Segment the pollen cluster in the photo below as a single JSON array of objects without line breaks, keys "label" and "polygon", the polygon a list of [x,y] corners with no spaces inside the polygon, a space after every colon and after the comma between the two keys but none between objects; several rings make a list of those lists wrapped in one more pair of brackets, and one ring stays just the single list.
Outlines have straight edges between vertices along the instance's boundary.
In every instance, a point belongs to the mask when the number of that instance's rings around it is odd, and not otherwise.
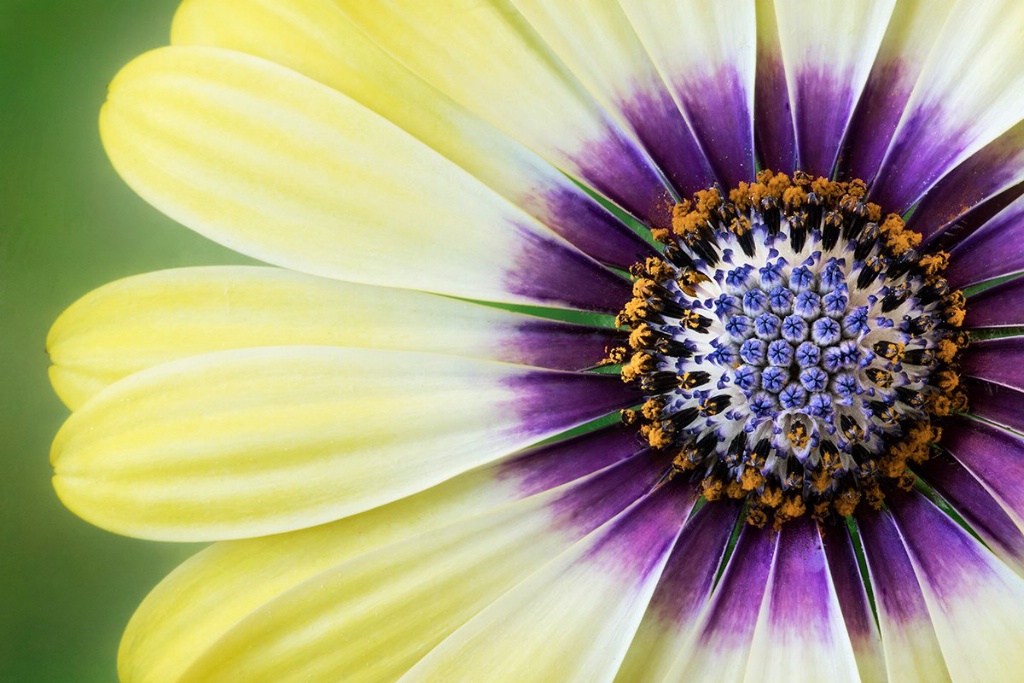
[{"label": "pollen cluster", "polygon": [[968,340],[958,329],[964,319],[964,296],[951,290],[942,275],[947,255],[918,253],[920,235],[906,229],[901,218],[865,200],[866,186],[862,181],[838,182],[797,173],[791,177],[766,171],[724,195],[712,188],[676,205],[671,226],[655,229],[655,237],[665,245],[663,256],[633,265],[633,297],[617,318],[618,325],[629,329],[628,345],[610,350],[608,362],[621,363],[622,381],[637,385],[645,396],[643,405],[622,414],[653,447],[671,451],[674,475],[697,479],[708,501],[724,497],[746,500],[748,522],[777,525],[808,512],[818,518],[851,514],[862,502],[880,508],[887,490],[913,486],[910,466],[924,460],[941,433],[940,418],[966,406],[956,369],[956,354]]}]

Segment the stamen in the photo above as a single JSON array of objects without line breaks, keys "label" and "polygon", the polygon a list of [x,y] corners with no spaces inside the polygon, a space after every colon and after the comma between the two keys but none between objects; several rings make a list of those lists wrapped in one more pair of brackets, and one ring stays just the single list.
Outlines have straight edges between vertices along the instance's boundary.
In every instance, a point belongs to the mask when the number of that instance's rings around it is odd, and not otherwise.
[{"label": "stamen", "polygon": [[620,326],[629,328],[628,348],[611,348],[606,362],[621,364],[622,380],[638,385],[647,397],[640,410],[623,411],[624,422],[635,425],[653,447],[672,450],[673,476],[694,476],[707,499],[744,498],[750,524],[781,523],[810,512],[816,519],[852,514],[859,505],[882,506],[886,492],[913,484],[907,465],[923,461],[940,433],[938,418],[966,405],[956,367],[956,354],[968,341],[956,328],[963,322],[965,298],[941,277],[948,254],[919,254],[920,235],[906,229],[901,218],[865,200],[867,185],[861,181],[836,182],[799,173],[791,177],[766,171],[724,195],[710,188],[675,206],[671,225],[654,232],[666,244],[663,259],[651,258],[632,267],[634,297],[616,319]]}]

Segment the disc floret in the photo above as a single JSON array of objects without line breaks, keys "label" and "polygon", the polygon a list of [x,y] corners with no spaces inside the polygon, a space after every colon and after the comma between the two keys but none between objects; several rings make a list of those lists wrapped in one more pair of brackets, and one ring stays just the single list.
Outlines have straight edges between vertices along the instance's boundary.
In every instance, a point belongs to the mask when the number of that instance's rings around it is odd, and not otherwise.
[{"label": "disc floret", "polygon": [[940,418],[965,406],[954,359],[967,338],[957,330],[964,318],[964,296],[951,290],[942,275],[948,257],[944,253],[919,254],[920,235],[907,229],[898,214],[882,217],[881,207],[866,201],[863,181],[837,182],[798,173],[791,177],[766,171],[724,195],[712,188],[674,206],[672,225],[653,232],[665,246],[662,258],[650,258],[633,266],[633,296],[616,321],[630,330],[628,346],[612,350],[609,360],[622,363],[622,380],[638,385],[647,399],[640,408],[623,413],[653,447],[672,451],[674,473],[699,479],[705,498],[745,499],[750,523],[763,524],[771,517],[777,524],[809,512],[819,518],[851,514],[862,501],[880,508],[886,490],[914,485],[908,464],[922,462],[941,433]]}]

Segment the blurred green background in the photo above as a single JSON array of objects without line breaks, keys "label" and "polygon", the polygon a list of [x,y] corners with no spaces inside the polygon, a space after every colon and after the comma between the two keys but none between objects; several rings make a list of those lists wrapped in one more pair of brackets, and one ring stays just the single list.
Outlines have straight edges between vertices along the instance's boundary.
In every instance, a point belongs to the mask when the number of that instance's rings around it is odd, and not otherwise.
[{"label": "blurred green background", "polygon": [[241,263],[243,259],[172,223],[136,197],[113,172],[100,145],[96,121],[107,84],[121,66],[137,54],[166,43],[177,0],[0,0],[0,682],[107,682],[115,679],[116,650],[121,631],[136,605],[159,579],[198,547],[152,543],[119,537],[89,526],[61,507],[50,484],[49,442],[68,413],[49,388],[44,340],[49,326],[63,308],[88,291],[110,280],[150,270],[190,264]]}]

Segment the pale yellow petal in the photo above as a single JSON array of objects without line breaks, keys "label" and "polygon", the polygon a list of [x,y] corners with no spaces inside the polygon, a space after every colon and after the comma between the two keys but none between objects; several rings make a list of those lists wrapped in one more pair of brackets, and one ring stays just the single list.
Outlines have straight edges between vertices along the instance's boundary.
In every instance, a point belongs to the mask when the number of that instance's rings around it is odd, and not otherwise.
[{"label": "pale yellow petal", "polygon": [[858,100],[865,86],[895,6],[895,0],[856,0],[822,3],[811,11],[799,0],[776,0],[775,7],[781,53],[784,60],[789,99],[792,105],[797,148],[798,168],[813,174],[831,176],[841,145]]},{"label": "pale yellow petal", "polygon": [[643,241],[620,224],[554,166],[422,80],[372,41],[330,0],[186,0],[177,11],[172,31],[173,45],[204,45],[229,48],[282,64],[335,89],[385,117],[448,158],[595,258],[621,266],[631,265],[645,249]]},{"label": "pale yellow petal", "polygon": [[579,370],[597,363],[611,337],[597,329],[559,323],[420,292],[348,283],[279,269],[252,267],[208,267],[176,269],[131,277],[107,285],[81,298],[54,322],[46,343],[53,364],[49,374],[56,390],[68,406],[75,410],[106,386],[134,372],[166,362],[213,351],[263,346],[322,345],[431,352]]},{"label": "pale yellow petal", "polygon": [[526,18],[538,33],[605,108],[613,111],[635,92],[638,86],[645,82],[659,83],[659,79],[642,46],[618,3],[610,0],[584,0],[573,3],[545,2],[538,0],[512,0],[513,4]]},{"label": "pale yellow petal", "polygon": [[677,650],[671,654],[674,660],[664,677],[666,681],[700,681],[709,680],[739,683],[744,681],[760,610],[775,560],[778,542],[778,534],[766,534],[750,525],[744,525],[724,571],[709,602],[704,604],[691,629],[679,634]]},{"label": "pale yellow petal", "polygon": [[[1014,0],[993,0],[986,2],[959,0],[949,12],[921,69],[879,173],[880,189],[875,194],[878,202],[898,208],[908,208],[946,174],[1024,119],[1024,71],[1020,68],[1024,55],[1024,24],[1020,19],[1020,5]],[[1002,164],[1003,149],[998,149],[994,164]]]},{"label": "pale yellow petal", "polygon": [[[551,511],[539,500],[491,514],[476,517],[436,533],[421,535],[340,564],[314,576],[247,616],[224,634],[216,630],[199,634],[203,653],[177,680],[198,682],[347,680],[352,681],[393,680],[434,644],[558,552],[570,540],[551,529]],[[134,667],[153,669],[152,665],[134,655],[125,658]]]},{"label": "pale yellow petal", "polygon": [[509,0],[387,0],[371,3],[360,0],[333,0],[370,37],[411,70],[456,101],[516,139],[565,172],[580,179],[644,220],[660,212],[663,219],[673,204],[650,159],[612,121],[556,57]]},{"label": "pale yellow petal", "polygon": [[473,472],[424,492],[336,522],[294,532],[261,538],[217,543],[193,557],[165,578],[140,605],[124,633],[119,654],[119,671],[123,682],[169,683],[180,681],[185,670],[243,619],[286,592],[334,566],[393,543],[423,533],[509,501],[511,492],[494,479],[494,471]]},{"label": "pale yellow petal", "polygon": [[96,525],[125,534],[172,540],[228,539],[286,531],[338,519],[420,491],[467,470],[620,407],[631,399],[616,377],[543,371],[521,366],[430,354],[303,346],[258,348],[208,354],[157,366],[112,384],[70,417],[56,437],[51,452],[57,492],[70,509]]},{"label": "pale yellow petal", "polygon": [[875,175],[926,59],[933,48],[956,0],[904,0],[896,3],[844,142],[844,150],[840,163],[840,175],[871,180]]},{"label": "pale yellow petal", "polygon": [[685,115],[719,180],[728,187],[752,179],[755,171],[753,110],[756,49],[756,27],[755,4],[741,0],[718,0],[714,2],[695,0],[677,0],[656,3],[643,0],[619,0],[624,11],[678,105]]},{"label": "pale yellow petal", "polygon": [[863,544],[880,632],[888,680],[912,683],[939,683],[952,680],[923,595],[910,558],[891,515],[887,512],[859,514],[858,527]]},{"label": "pale yellow petal", "polygon": [[922,496],[916,495],[893,504],[893,513],[917,576],[944,659],[952,680],[979,682],[1012,680],[1024,671],[1024,653],[1021,648],[1024,638],[1024,580],[980,542]]},{"label": "pale yellow petal", "polygon": [[[632,459],[533,497],[504,467],[482,468],[405,500],[328,525],[272,537],[217,544],[183,565],[151,593],[133,618],[122,643],[119,666],[123,680],[162,683],[183,680],[219,681],[364,680],[394,680],[448,634],[543,562],[623,509],[661,476],[658,462]],[[550,467],[558,467],[558,452],[551,454]]]},{"label": "pale yellow petal", "polygon": [[685,650],[700,623],[699,619],[715,587],[716,578],[740,512],[740,504],[723,501],[713,505],[705,505],[689,518],[673,550],[654,595],[615,679],[619,683],[631,683],[635,681],[660,681],[665,679],[669,669],[681,651]]},{"label": "pale yellow petal", "polygon": [[715,177],[684,116],[678,107],[617,0],[577,0],[571,3],[540,0],[512,0],[516,7],[547,44],[595,99],[614,119],[637,139],[679,193],[686,197],[715,183]]},{"label": "pale yellow petal", "polygon": [[336,4],[382,46],[426,80],[502,128],[511,128],[524,138],[548,142],[553,145],[577,145],[600,128],[599,112],[589,103],[579,87],[548,54],[546,48],[509,4],[500,0],[442,0],[426,3],[415,0],[388,0],[372,3],[361,0],[335,0]]},{"label": "pale yellow petal", "polygon": [[357,282],[431,291],[487,300],[560,304],[613,311],[629,296],[622,280],[579,252],[472,176],[383,118],[336,91],[285,68],[248,55],[216,48],[172,47],[145,54],[125,67],[114,81],[101,115],[101,135],[116,169],[138,193],[169,216],[231,248],[290,269]]},{"label": "pale yellow petal", "polygon": [[679,486],[666,485],[616,518],[507,593],[441,643],[401,679],[402,681],[486,681],[517,683],[557,681],[587,683],[613,680],[660,578],[671,549],[693,501]]},{"label": "pale yellow petal", "polygon": [[805,517],[785,524],[779,533],[779,544],[756,626],[745,678],[746,683],[816,683],[820,681],[839,683],[860,683],[857,660],[847,629],[816,522]]},{"label": "pale yellow petal", "polygon": [[969,146],[959,152],[958,157],[963,158],[1018,122],[1024,115],[1024,74],[1019,67],[1024,54],[1024,28],[1019,20],[1019,5],[1012,0],[999,0],[982,3],[959,0],[945,22],[915,87],[901,128],[913,125],[912,116],[915,112],[941,106],[944,124],[971,129]]}]

